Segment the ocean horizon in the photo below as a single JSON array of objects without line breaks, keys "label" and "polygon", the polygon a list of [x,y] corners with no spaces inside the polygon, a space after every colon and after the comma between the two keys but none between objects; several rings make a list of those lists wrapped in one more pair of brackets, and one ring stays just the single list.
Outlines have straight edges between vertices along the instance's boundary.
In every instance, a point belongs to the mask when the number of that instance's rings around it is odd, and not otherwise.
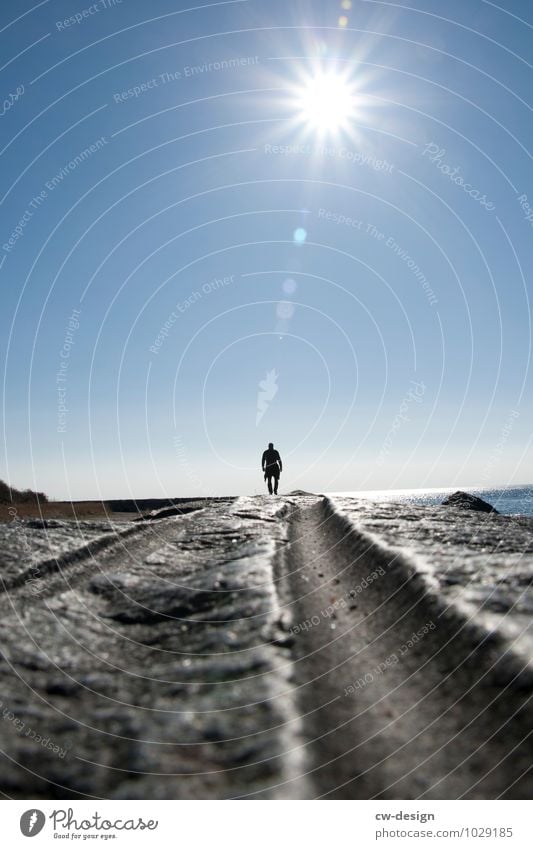
[{"label": "ocean horizon", "polygon": [[520,485],[502,485],[495,487],[485,487],[462,485],[438,488],[411,488],[384,490],[360,490],[327,492],[326,494],[332,496],[357,497],[378,502],[398,502],[432,506],[440,504],[446,496],[458,490],[468,492],[481,498],[493,506],[501,513],[505,515],[512,515],[533,516],[533,484],[522,484]]}]

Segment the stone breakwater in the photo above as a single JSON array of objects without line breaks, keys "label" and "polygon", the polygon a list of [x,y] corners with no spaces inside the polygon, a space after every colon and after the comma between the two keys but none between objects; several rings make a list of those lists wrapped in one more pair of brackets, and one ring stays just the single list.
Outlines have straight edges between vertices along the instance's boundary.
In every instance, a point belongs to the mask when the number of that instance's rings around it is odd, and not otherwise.
[{"label": "stone breakwater", "polygon": [[197,501],[151,514],[147,522],[21,521],[0,526],[1,721],[2,793],[15,798],[494,798],[528,798],[531,794],[528,702],[533,686],[530,664],[533,557],[533,534],[530,520],[465,512],[452,507],[415,507],[300,494],[272,499],[265,497]]}]

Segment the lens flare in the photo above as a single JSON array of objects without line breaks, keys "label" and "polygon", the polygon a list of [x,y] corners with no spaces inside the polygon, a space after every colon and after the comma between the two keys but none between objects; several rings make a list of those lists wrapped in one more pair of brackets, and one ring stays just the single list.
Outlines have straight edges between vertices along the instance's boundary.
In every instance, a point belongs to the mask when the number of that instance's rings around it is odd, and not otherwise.
[{"label": "lens flare", "polygon": [[297,285],[296,281],[291,278],[287,278],[283,283],[283,291],[287,294],[292,294],[296,291]]}]

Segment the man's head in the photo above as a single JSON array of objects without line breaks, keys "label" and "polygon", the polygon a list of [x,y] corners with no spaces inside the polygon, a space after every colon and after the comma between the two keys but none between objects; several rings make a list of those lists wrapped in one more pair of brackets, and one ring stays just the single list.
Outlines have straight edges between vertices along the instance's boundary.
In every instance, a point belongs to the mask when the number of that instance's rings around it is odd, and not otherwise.
[{"label": "man's head", "polygon": [[268,445],[268,448],[272,450],[274,447],[273,443],[271,441]]}]

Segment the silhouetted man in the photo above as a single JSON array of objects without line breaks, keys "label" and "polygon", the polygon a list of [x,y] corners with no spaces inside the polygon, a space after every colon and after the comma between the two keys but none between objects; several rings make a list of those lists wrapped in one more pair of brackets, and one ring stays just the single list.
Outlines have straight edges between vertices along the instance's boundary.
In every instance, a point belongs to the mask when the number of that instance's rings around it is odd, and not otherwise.
[{"label": "silhouetted man", "polygon": [[262,456],[262,469],[264,473],[264,478],[268,483],[268,490],[271,495],[273,491],[272,482],[272,477],[274,480],[274,493],[277,494],[278,488],[279,477],[282,470],[282,462],[278,451],[274,449],[273,443],[269,443],[267,451],[266,449]]}]

